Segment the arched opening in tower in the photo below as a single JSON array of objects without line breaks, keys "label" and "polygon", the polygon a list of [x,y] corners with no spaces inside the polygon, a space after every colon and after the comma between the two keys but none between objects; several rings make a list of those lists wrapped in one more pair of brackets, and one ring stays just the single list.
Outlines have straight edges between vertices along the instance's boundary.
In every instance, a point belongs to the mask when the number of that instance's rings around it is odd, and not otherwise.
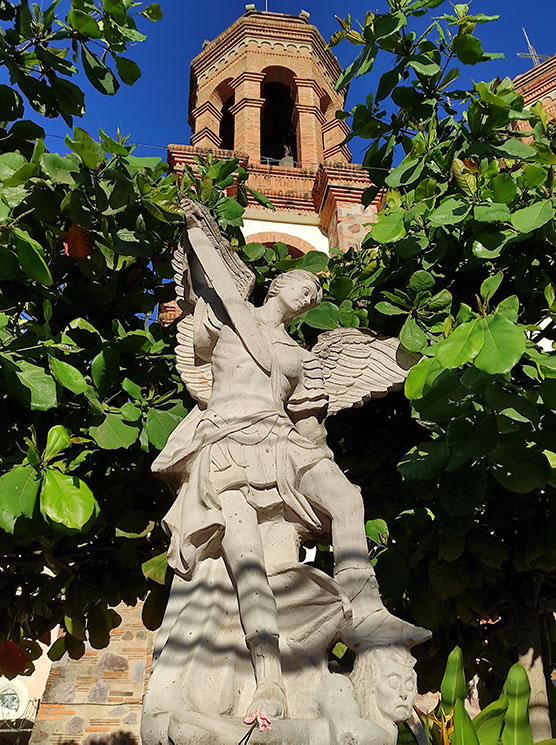
[{"label": "arched opening in tower", "polygon": [[233,106],[235,101],[235,96],[232,94],[222,106],[222,118],[219,127],[219,135],[221,142],[220,148],[227,150],[234,150],[234,117],[230,110]]},{"label": "arched opening in tower", "polygon": [[265,101],[261,125],[261,157],[267,159],[272,163],[287,165],[293,165],[297,158],[297,142],[296,131],[293,123],[294,103],[290,86],[282,82],[271,80],[265,83],[263,87],[262,96]]},{"label": "arched opening in tower", "polygon": [[219,126],[220,148],[227,150],[234,150],[235,128],[234,115],[230,112],[235,102],[235,95],[234,90],[230,84],[232,79],[229,78],[222,81],[216,88],[214,98],[215,106],[220,109],[222,116]]}]

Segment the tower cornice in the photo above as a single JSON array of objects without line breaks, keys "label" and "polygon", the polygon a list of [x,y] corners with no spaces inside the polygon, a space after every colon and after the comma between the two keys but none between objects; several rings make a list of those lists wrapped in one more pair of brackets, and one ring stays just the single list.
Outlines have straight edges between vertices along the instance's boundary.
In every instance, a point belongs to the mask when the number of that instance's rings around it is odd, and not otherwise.
[{"label": "tower cornice", "polygon": [[263,11],[248,11],[207,45],[191,62],[190,110],[196,106],[196,90],[201,82],[216,71],[221,63],[240,53],[253,43],[260,47],[263,43],[273,48],[293,46],[300,51],[305,48],[318,64],[333,86],[341,73],[342,69],[334,54],[326,47],[326,43],[319,30],[302,17]]}]

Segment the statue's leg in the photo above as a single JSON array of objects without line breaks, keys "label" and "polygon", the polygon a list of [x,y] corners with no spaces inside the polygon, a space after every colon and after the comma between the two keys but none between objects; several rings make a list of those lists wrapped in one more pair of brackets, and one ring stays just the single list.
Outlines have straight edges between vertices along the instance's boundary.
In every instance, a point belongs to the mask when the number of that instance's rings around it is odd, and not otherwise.
[{"label": "statue's leg", "polygon": [[300,491],[320,510],[330,517],[335,564],[335,577],[350,599],[353,616],[351,628],[343,631],[344,640],[356,648],[372,639],[378,643],[401,644],[418,643],[430,638],[430,632],[407,623],[390,614],[382,603],[374,570],[369,559],[364,524],[363,502],[359,488],[351,484],[337,465],[331,460],[322,460],[302,476],[299,486]]},{"label": "statue's leg", "polygon": [[298,488],[313,505],[330,517],[335,566],[333,575],[341,585],[351,601],[363,593],[367,610],[383,608],[374,571],[370,561],[364,526],[364,508],[360,489],[349,482],[339,467],[329,459],[321,461],[303,474]]},{"label": "statue's leg", "polygon": [[222,545],[224,560],[237,593],[240,617],[247,645],[250,651],[254,669],[256,690],[247,715],[259,711],[270,718],[280,718],[286,715],[286,703],[279,652],[279,634],[276,602],[266,574],[263,550],[256,511],[249,505],[240,490],[222,492],[220,499],[226,527]]}]

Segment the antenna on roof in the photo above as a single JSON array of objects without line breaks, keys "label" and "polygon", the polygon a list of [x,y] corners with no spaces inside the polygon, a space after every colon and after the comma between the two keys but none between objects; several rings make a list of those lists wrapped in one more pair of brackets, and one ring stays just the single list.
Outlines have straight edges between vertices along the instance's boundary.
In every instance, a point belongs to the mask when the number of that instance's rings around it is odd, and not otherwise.
[{"label": "antenna on roof", "polygon": [[549,56],[545,55],[538,54],[536,50],[533,46],[529,39],[525,28],[522,28],[528,47],[528,53],[517,53],[517,56],[523,58],[531,58],[534,67],[539,66],[541,62],[549,59]]}]

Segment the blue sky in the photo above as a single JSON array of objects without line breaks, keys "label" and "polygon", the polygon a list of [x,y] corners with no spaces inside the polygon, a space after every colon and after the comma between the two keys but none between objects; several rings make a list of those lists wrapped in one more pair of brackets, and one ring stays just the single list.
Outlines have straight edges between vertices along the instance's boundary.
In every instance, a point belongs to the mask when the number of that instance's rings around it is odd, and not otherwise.
[{"label": "blue sky", "polygon": [[[163,155],[167,143],[189,143],[190,131],[187,121],[187,109],[190,60],[200,52],[203,40],[214,38],[244,12],[245,3],[238,0],[213,0],[209,3],[193,2],[189,0],[160,0],[164,16],[158,23],[142,22],[139,29],[148,34],[148,39],[132,48],[126,55],[138,63],[142,71],[142,78],[132,87],[123,85],[114,97],[101,96],[85,81],[78,81],[85,88],[87,109],[85,116],[75,122],[95,136],[100,128],[113,135],[117,127],[134,142],[161,148],[138,148],[137,154]],[[498,75],[513,77],[531,68],[531,61],[517,57],[517,52],[527,51],[522,29],[523,24],[539,54],[555,54],[556,0],[472,0],[471,11],[500,15],[500,21],[476,27],[485,51],[504,52],[507,58],[469,68],[462,81],[494,78]],[[327,41],[338,27],[333,14],[345,16],[349,11],[353,18],[363,18],[368,9],[384,12],[387,6],[386,0],[373,0],[368,4],[358,0],[268,0],[270,11],[298,14],[302,7],[311,13],[311,19]],[[375,88],[378,75],[373,72],[352,84],[348,99],[348,107],[364,100],[368,92]],[[64,151],[62,136],[68,130],[64,122],[50,120],[43,125],[50,136],[47,144],[51,151]],[[357,49],[345,42],[333,49],[344,67],[351,62]],[[360,160],[364,147],[353,142],[354,161]],[[444,6],[433,12],[435,16],[450,9],[447,1]],[[265,10],[264,0],[256,0],[256,9]]]}]

